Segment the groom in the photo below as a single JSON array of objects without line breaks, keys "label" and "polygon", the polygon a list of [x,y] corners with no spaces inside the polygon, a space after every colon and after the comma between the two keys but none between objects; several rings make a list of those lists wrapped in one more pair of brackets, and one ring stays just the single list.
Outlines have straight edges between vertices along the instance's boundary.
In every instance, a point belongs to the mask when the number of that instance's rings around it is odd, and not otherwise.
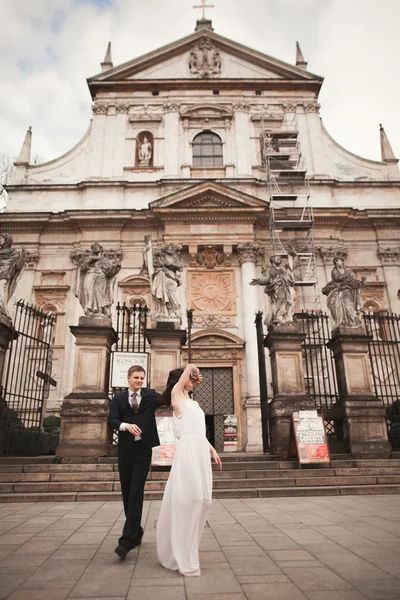
[{"label": "groom", "polygon": [[160,445],[156,426],[155,411],[161,395],[152,389],[142,389],[145,377],[145,370],[140,365],[132,365],[128,371],[128,389],[114,395],[109,415],[109,423],[112,428],[118,430],[118,464],[126,521],[122,533],[115,551],[121,559],[125,559],[130,550],[141,544],[143,533],[141,522],[144,494],[144,488],[152,457],[152,447]]}]

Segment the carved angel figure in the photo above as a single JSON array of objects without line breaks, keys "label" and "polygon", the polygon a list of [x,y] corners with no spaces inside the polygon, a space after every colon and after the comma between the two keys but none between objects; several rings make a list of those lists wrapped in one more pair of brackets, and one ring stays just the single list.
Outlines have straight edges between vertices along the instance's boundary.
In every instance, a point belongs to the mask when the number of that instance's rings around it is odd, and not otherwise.
[{"label": "carved angel figure", "polygon": [[286,265],[282,265],[282,257],[279,255],[274,255],[270,257],[271,266],[262,270],[262,277],[251,281],[249,285],[261,285],[265,286],[264,291],[269,297],[271,301],[271,310],[272,314],[269,324],[284,325],[295,323],[294,310],[294,288],[295,284],[294,271],[297,267],[298,263],[298,258],[295,250],[291,247]]},{"label": "carved angel figure", "polygon": [[333,260],[334,266],[331,272],[332,280],[321,290],[323,294],[327,296],[327,305],[332,315],[334,322],[334,328],[341,326],[350,327],[362,327],[362,322],[360,314],[361,308],[361,296],[360,289],[364,287],[366,278],[362,276],[361,280],[356,280],[354,272],[350,269],[345,267],[343,259],[336,255]]},{"label": "carved angel figure", "polygon": [[74,292],[85,312],[85,316],[94,317],[111,316],[111,306],[113,302],[112,292],[116,274],[118,273],[121,267],[120,260],[116,259],[111,259],[105,256],[103,248],[100,244],[94,243],[91,247],[91,252],[87,254],[75,256],[78,266]]},{"label": "carved angel figure", "polygon": [[181,257],[182,246],[173,244],[167,245],[161,248],[152,248],[151,239],[147,237],[144,255],[144,261],[148,271],[151,283],[151,290],[153,301],[152,314],[152,318],[157,321],[176,319],[182,320],[182,312],[178,297],[178,288],[182,283],[181,273],[183,269],[183,263]]},{"label": "carved angel figure", "polygon": [[18,250],[12,247],[13,237],[7,233],[0,233],[0,313],[11,319],[7,305],[16,288],[17,283],[20,276],[25,265],[27,256],[24,248]]}]

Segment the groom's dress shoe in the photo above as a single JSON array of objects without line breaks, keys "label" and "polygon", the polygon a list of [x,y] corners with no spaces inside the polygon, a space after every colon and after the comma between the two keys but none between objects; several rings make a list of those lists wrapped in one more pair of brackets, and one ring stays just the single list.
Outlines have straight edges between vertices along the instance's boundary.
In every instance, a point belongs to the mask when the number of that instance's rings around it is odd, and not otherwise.
[{"label": "groom's dress shoe", "polygon": [[125,559],[128,553],[128,551],[124,546],[118,545],[115,549],[115,553],[123,560]]}]

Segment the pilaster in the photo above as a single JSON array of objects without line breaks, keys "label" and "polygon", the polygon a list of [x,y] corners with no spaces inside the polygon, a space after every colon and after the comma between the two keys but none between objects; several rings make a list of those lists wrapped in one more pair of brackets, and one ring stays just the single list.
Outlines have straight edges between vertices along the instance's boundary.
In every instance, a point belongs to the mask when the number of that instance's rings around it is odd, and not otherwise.
[{"label": "pilaster", "polygon": [[110,401],[108,395],[111,345],[116,342],[117,334],[111,326],[111,319],[107,317],[103,318],[96,318],[80,317],[79,325],[70,327],[72,333],[76,339],[76,349],[72,392],[64,398],[60,413],[61,417],[61,423],[60,442],[56,452],[57,456],[64,457],[89,456],[105,456],[108,452],[108,417]]},{"label": "pilaster", "polygon": [[302,344],[305,338],[301,324],[293,325],[270,325],[264,344],[269,349],[271,362],[273,393],[273,398],[269,406],[270,430],[270,445],[273,452],[279,455],[287,455],[290,432],[291,419],[293,411],[306,410],[315,410],[314,402],[305,391],[305,384],[302,349]]},{"label": "pilaster", "polygon": [[338,327],[332,331],[332,337],[329,344],[335,359],[339,396],[338,405],[344,421],[344,437],[353,456],[386,457],[390,455],[390,445],[388,441],[384,407],[381,401],[374,395],[368,353],[368,337],[363,328],[356,328]]}]

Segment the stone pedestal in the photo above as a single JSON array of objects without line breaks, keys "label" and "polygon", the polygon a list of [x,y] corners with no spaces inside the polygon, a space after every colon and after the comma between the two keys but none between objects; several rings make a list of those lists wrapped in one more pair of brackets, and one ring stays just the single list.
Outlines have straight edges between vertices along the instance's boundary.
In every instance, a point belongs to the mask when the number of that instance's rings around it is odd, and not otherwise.
[{"label": "stone pedestal", "polygon": [[72,333],[76,339],[76,350],[72,393],[65,397],[61,411],[61,424],[60,441],[56,454],[60,457],[106,456],[108,452],[108,427],[109,399],[108,394],[111,345],[116,342],[117,335],[111,324],[111,318],[96,318],[80,317],[79,325],[70,327]]},{"label": "stone pedestal", "polygon": [[147,330],[147,335],[151,348],[151,387],[161,392],[165,389],[169,371],[181,367],[181,361],[182,347],[186,341],[186,330],[174,329],[153,328]]},{"label": "stone pedestal", "polygon": [[11,320],[4,315],[0,314],[0,386],[3,382],[3,374],[5,361],[5,357],[9,344],[13,337],[14,330],[13,329]]},{"label": "stone pedestal", "polygon": [[270,326],[268,334],[265,339],[264,344],[270,351],[273,391],[273,399],[269,406],[270,438],[271,451],[279,455],[287,455],[290,431],[290,425],[292,413],[299,410],[315,410],[314,401],[306,394],[302,350],[301,345],[305,338],[301,324],[293,325],[274,325]]},{"label": "stone pedestal", "polygon": [[328,345],[333,351],[336,367],[339,395],[339,411],[344,420],[344,435],[352,455],[356,456],[385,457],[389,456],[391,448],[388,441],[384,407],[382,403],[374,394],[368,352],[368,337],[363,328],[352,328],[340,327],[332,330],[332,338]]}]

